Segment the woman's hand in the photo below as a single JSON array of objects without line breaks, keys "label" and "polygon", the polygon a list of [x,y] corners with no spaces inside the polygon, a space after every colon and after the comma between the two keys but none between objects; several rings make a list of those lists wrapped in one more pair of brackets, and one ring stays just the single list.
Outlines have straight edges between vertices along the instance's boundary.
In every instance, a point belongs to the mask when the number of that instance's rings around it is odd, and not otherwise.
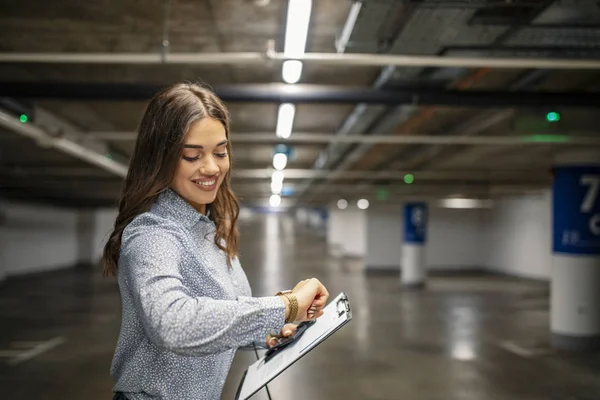
[{"label": "woman's hand", "polygon": [[297,329],[297,324],[293,324],[289,323],[291,324],[286,324],[282,329],[280,334],[276,336],[270,335],[268,336],[267,341],[266,343],[268,348],[270,348],[276,345],[279,341],[279,339],[291,336]]},{"label": "woman's hand", "polygon": [[324,314],[322,310],[327,303],[329,293],[323,284],[316,278],[300,281],[292,291],[292,293],[296,296],[298,303],[298,313],[295,322],[301,322],[317,318]]}]

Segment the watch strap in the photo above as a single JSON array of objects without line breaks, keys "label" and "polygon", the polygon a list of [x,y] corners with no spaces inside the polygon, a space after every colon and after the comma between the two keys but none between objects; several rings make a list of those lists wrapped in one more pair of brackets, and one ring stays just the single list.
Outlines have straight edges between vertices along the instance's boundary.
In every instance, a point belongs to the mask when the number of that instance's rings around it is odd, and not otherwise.
[{"label": "watch strap", "polygon": [[291,290],[285,290],[287,291],[282,291],[277,293],[277,295],[281,295],[286,297],[287,298],[289,302],[290,310],[289,314],[285,321],[287,323],[295,322],[298,315],[299,308],[297,298],[292,292]]}]

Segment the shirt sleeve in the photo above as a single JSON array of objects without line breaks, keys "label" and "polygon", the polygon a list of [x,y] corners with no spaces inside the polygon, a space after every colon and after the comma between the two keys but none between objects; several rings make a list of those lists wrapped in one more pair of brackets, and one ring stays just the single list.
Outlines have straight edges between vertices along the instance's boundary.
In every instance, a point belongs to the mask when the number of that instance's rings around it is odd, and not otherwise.
[{"label": "shirt sleeve", "polygon": [[277,296],[261,297],[240,297],[236,300],[220,300],[207,297],[193,297],[186,286],[180,271],[180,265],[184,258],[183,246],[172,232],[145,228],[144,232],[134,232],[129,235],[121,250],[120,273],[124,274],[133,298],[133,302],[144,329],[151,341],[157,345],[182,355],[198,355],[216,353],[250,344],[264,342],[269,334],[277,334],[283,328],[285,317],[285,303]]}]

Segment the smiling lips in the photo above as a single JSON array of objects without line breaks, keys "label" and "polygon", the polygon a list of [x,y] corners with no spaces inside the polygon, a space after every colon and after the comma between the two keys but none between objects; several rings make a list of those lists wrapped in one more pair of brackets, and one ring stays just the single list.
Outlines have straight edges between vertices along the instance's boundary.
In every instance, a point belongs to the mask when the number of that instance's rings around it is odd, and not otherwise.
[{"label": "smiling lips", "polygon": [[208,179],[196,179],[191,181],[196,184],[196,186],[202,190],[207,191],[214,191],[217,185],[218,177],[216,177],[216,176]]}]

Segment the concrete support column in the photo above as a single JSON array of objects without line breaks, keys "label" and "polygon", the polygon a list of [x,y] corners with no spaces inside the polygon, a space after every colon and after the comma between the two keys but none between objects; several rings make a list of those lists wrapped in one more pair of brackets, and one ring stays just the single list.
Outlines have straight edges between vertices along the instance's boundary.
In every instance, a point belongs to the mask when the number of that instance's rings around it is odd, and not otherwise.
[{"label": "concrete support column", "polygon": [[428,204],[421,202],[415,203],[407,203],[404,207],[404,242],[402,251],[401,270],[401,282],[404,286],[418,288],[424,287],[426,283],[426,250],[428,210]]},{"label": "concrete support column", "polygon": [[330,207],[329,216],[327,223],[327,238],[330,254],[341,257],[347,257],[364,258],[366,254],[366,233],[367,227],[366,212],[357,208],[349,208],[345,210],[341,210]]},{"label": "concrete support column", "polygon": [[368,271],[399,273],[399,263],[401,259],[402,248],[398,245],[402,242],[402,231],[398,219],[398,215],[401,211],[401,207],[396,204],[381,204],[375,203],[366,210],[367,220],[367,254],[365,262],[365,266]]},{"label": "concrete support column", "polygon": [[337,209],[337,207],[333,206],[330,209],[330,217],[327,224],[327,242],[329,255],[330,254],[335,257],[339,257],[343,256],[343,229],[344,231],[343,222],[343,216],[342,211]]},{"label": "concrete support column", "polygon": [[298,208],[296,211],[296,219],[299,225],[300,226],[304,227],[308,227],[309,221],[309,213],[307,209],[303,208]]},{"label": "concrete support column", "polygon": [[552,198],[553,262],[551,289],[551,326],[552,340],[555,347],[564,349],[581,350],[600,349],[600,158],[597,153],[572,153],[563,155],[556,160]]}]

